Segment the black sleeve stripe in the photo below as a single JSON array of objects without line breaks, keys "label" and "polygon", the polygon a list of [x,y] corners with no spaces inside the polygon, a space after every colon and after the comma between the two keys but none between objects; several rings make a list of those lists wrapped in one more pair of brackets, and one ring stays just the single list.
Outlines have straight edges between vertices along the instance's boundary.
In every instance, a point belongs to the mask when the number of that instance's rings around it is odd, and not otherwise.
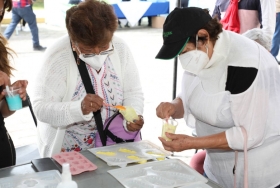
[{"label": "black sleeve stripe", "polygon": [[228,73],[227,78],[225,91],[226,90],[231,92],[231,94],[237,94],[241,93],[245,91],[251,86],[255,79],[258,71],[258,69],[250,67],[239,67],[229,66],[228,69]]},{"label": "black sleeve stripe", "polygon": [[[240,0],[240,1],[238,5],[238,9],[251,10],[259,11],[258,12],[259,17],[258,15],[258,17],[261,24],[262,22],[262,18],[261,5],[260,0]],[[262,26],[261,27],[262,29]]]},{"label": "black sleeve stripe", "polygon": [[238,4],[238,9],[253,10],[259,10],[261,6],[260,1],[261,0],[240,0],[240,2]]}]

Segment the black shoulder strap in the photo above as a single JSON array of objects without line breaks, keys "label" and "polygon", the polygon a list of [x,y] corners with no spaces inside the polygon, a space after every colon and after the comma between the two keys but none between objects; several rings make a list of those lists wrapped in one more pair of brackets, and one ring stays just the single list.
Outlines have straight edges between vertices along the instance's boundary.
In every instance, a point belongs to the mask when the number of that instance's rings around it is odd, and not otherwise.
[{"label": "black shoulder strap", "polygon": [[28,103],[29,108],[31,113],[36,127],[37,127],[37,120],[35,114],[34,114],[32,106],[29,95],[26,93],[26,99]]},{"label": "black shoulder strap", "polygon": [[109,119],[105,128],[104,127],[105,134],[108,130],[109,132],[109,126],[114,118],[121,113],[118,112],[120,111],[116,111]]},{"label": "black shoulder strap", "polygon": [[[80,75],[82,79],[86,92],[90,94],[95,94],[95,92],[93,88],[89,74],[87,68],[85,64],[85,62],[78,58],[77,53],[74,51],[73,50],[73,54],[75,58],[78,69],[79,69]],[[99,110],[95,112],[93,112],[96,124],[97,125],[97,129],[99,133],[101,140],[103,146],[106,146],[107,137],[105,135],[103,129],[103,124],[101,115],[101,111]]]}]

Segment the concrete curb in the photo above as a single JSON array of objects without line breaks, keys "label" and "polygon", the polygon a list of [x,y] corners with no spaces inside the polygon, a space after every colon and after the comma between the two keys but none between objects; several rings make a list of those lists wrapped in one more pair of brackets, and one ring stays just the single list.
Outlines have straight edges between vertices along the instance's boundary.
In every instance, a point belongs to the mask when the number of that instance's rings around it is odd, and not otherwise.
[{"label": "concrete curb", "polygon": [[[11,18],[4,18],[1,23],[4,24],[9,24],[11,22]],[[38,24],[39,23],[45,23],[45,18],[36,18]]]}]

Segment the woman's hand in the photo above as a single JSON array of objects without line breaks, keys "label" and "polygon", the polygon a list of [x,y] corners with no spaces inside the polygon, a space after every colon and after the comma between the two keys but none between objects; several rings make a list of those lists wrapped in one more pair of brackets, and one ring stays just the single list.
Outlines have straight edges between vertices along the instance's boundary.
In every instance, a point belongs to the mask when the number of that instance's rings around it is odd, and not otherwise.
[{"label": "woman's hand", "polygon": [[103,100],[105,99],[103,99],[97,95],[93,94],[87,94],[83,100],[81,104],[81,107],[83,115],[89,114],[91,112],[95,112],[99,110],[100,110],[103,105]]},{"label": "woman's hand", "polygon": [[160,137],[159,138],[163,145],[164,149],[170,151],[175,152],[179,152],[184,150],[195,149],[214,149],[231,150],[231,149],[228,144],[226,137],[226,133],[225,132],[217,133],[217,134],[200,137],[194,137],[186,135],[167,133],[166,131],[165,135],[173,141],[166,141],[164,138]]},{"label": "woman's hand", "polygon": [[139,119],[137,120],[133,120],[133,124],[132,122],[127,122],[127,130],[131,131],[133,132],[138,131],[143,127],[144,121],[143,117],[142,115],[138,115]]},{"label": "woman's hand", "polygon": [[189,136],[180,134],[175,134],[165,132],[166,136],[172,140],[173,141],[166,141],[164,138],[160,137],[159,138],[159,139],[162,143],[165,150],[173,152],[180,152],[189,149],[195,149],[193,148],[192,148],[191,143],[193,143],[193,140],[191,140],[195,138]]},{"label": "woman's hand", "polygon": [[168,118],[174,114],[175,112],[175,105],[173,103],[167,102],[164,102],[160,103],[156,109],[156,113],[159,118],[163,119]]},{"label": "woman's hand", "polygon": [[19,80],[15,82],[12,84],[12,87],[17,88],[21,88],[18,90],[18,94],[19,94],[21,99],[24,101],[26,100],[26,92],[27,94],[26,90],[28,83],[28,81],[26,80]]},{"label": "woman's hand", "polygon": [[[19,94],[21,99],[24,100],[26,100],[26,88],[28,84],[28,81],[26,80],[19,80],[15,82],[10,86],[12,86],[16,88],[21,88],[18,90],[18,94]],[[4,118],[8,117],[14,113],[16,111],[10,111],[7,104],[5,100],[3,100],[2,102],[1,100],[0,106],[0,110],[2,114],[2,115]],[[2,91],[1,96],[5,96],[5,93],[3,92]],[[8,85],[10,85],[9,82],[11,81],[8,81]],[[1,76],[2,75],[4,74],[2,74],[0,73]],[[0,75],[0,79],[1,79],[1,77]],[[3,84],[2,86],[4,86]]]},{"label": "woman's hand", "polygon": [[158,117],[162,119],[169,118],[170,116],[175,119],[178,119],[183,118],[184,114],[183,102],[182,102],[181,98],[177,97],[171,102],[164,102],[160,103],[160,104],[156,109],[156,113]]}]

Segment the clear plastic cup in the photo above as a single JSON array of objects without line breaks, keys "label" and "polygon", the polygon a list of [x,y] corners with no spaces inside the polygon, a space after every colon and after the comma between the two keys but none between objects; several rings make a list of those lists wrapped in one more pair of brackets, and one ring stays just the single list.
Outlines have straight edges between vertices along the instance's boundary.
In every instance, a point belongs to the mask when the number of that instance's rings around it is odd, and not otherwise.
[{"label": "clear plastic cup", "polygon": [[8,93],[6,89],[4,89],[4,91],[5,95],[8,106],[10,111],[14,111],[18,110],[22,108],[22,99],[21,99],[19,94],[18,93],[18,92],[20,88],[9,87],[9,91]]},{"label": "clear plastic cup", "polygon": [[125,120],[129,122],[133,122],[133,120],[138,120],[139,118],[139,117],[133,107],[129,106],[123,106],[127,109],[123,110],[119,110],[119,111],[123,116]]},{"label": "clear plastic cup", "polygon": [[177,121],[171,118],[167,119],[163,119],[162,122],[162,133],[161,137],[163,137],[166,141],[170,141],[172,140],[168,138],[165,134],[166,132],[171,133],[173,133],[174,134],[176,130],[178,123]]}]

